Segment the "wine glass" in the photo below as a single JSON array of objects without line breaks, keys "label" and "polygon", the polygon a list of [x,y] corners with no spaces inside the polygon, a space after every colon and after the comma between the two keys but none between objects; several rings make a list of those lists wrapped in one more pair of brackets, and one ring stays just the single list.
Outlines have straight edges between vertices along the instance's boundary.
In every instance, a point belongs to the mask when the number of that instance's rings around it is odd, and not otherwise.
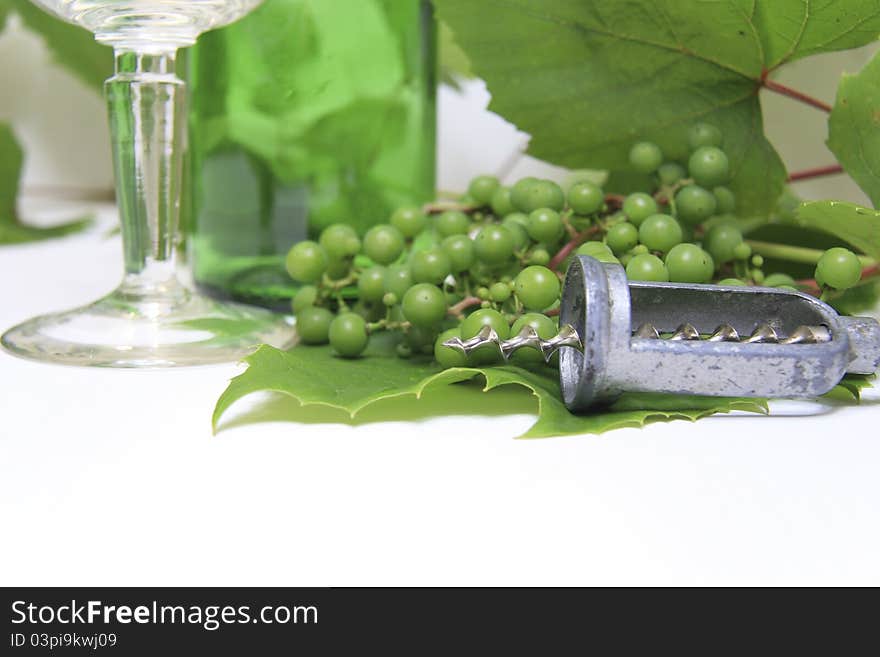
[{"label": "wine glass", "polygon": [[14,354],[48,362],[111,367],[157,367],[206,364],[239,359],[260,342],[282,347],[290,343],[294,332],[290,323],[267,310],[231,303],[222,303],[203,296],[179,279],[175,255],[178,231],[185,131],[186,84],[174,74],[177,49],[193,44],[200,33],[234,21],[258,5],[262,0],[31,0],[38,5],[93,32],[98,41],[114,47],[115,73],[105,84],[110,121],[117,196],[122,230],[125,273],[119,288],[95,303],[69,311],[41,316],[14,327],[2,336],[2,344]]}]

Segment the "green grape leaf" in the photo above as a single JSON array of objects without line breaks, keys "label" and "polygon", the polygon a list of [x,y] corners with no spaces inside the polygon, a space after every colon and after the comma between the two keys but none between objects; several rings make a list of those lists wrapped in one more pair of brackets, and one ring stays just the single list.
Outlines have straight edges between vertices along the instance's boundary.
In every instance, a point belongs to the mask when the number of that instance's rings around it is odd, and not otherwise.
[{"label": "green grape leaf", "polygon": [[465,53],[455,41],[454,36],[450,28],[441,21],[438,25],[437,33],[438,49],[438,79],[443,83],[458,89],[460,79],[474,78],[469,59]]},{"label": "green grape leaf", "polygon": [[10,0],[12,6],[27,27],[42,37],[57,63],[65,68],[89,86],[101,90],[104,81],[113,73],[113,58],[112,49],[96,42],[92,34],[83,28],[63,21],[32,4],[29,0]]},{"label": "green grape leaf", "polygon": [[875,207],[880,207],[880,57],[876,56],[856,75],[844,74],[839,85],[835,103],[829,119],[829,134],[827,145],[847,172],[868,196]]},{"label": "green grape leaf", "polygon": [[772,69],[785,62],[820,53],[859,47],[874,41],[880,32],[880,5],[873,0],[848,0],[844,9],[839,2],[824,0],[744,0],[740,4],[749,11],[761,37],[766,69]]},{"label": "green grape leaf", "polygon": [[861,401],[861,391],[867,388],[871,388],[876,379],[876,375],[865,375],[847,374],[836,387],[822,397],[832,400],[841,401],[846,403],[857,402]]},{"label": "green grape leaf", "polygon": [[880,212],[848,202],[826,200],[826,201],[805,202],[795,210],[795,221],[798,226],[819,230],[837,237],[872,258],[880,260]]},{"label": "green grape leaf", "polygon": [[[213,417],[215,431],[219,428],[221,419],[235,401],[253,393],[271,391],[289,397],[291,405],[298,407],[322,407],[344,411],[351,419],[382,401],[402,397],[420,398],[428,391],[438,394],[450,393],[449,385],[477,379],[484,383],[481,387],[465,387],[474,395],[512,386],[529,394],[533,404],[530,408],[527,399],[510,407],[512,412],[534,411],[538,417],[534,425],[520,437],[535,438],[588,433],[599,433],[621,427],[637,427],[654,420],[683,419],[695,420],[708,415],[736,410],[762,413],[767,411],[765,401],[752,399],[713,398],[652,394],[626,394],[610,407],[589,415],[573,415],[566,409],[560,397],[556,370],[549,368],[533,371],[510,365],[490,367],[442,369],[427,358],[404,360],[392,355],[388,341],[374,338],[363,359],[350,360],[334,357],[329,347],[296,347],[286,352],[264,345],[246,359],[248,370],[232,380],[217,402]],[[383,420],[401,419],[390,415],[377,418]]]},{"label": "green grape leaf", "polygon": [[794,0],[721,0],[699,3],[682,0],[556,0],[551,3],[544,0],[434,0],[440,16],[453,30],[456,39],[470,58],[475,73],[486,80],[493,97],[489,107],[532,135],[530,153],[555,164],[577,168],[628,169],[627,152],[635,139],[649,139],[659,144],[668,158],[682,161],[686,155],[686,129],[698,120],[715,124],[725,135],[724,145],[731,163],[731,188],[737,193],[738,211],[746,217],[771,211],[784,185],[785,169],[778,155],[764,136],[758,93],[768,70],[791,59],[866,43],[880,31],[880,0],[860,0],[842,12],[837,3]]},{"label": "green grape leaf", "polygon": [[23,224],[17,219],[16,200],[23,162],[23,153],[9,125],[0,122],[0,244],[12,244],[63,236],[80,230],[90,223],[90,218],[85,218],[51,227],[36,227]]}]

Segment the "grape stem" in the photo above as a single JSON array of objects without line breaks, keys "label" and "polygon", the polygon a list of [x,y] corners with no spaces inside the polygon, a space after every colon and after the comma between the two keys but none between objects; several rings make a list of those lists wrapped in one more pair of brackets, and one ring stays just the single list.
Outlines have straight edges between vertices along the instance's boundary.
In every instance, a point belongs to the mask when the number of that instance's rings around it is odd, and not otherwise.
[{"label": "grape stem", "polygon": [[573,251],[590,237],[601,230],[601,226],[596,225],[588,228],[578,233],[557,252],[550,261],[548,265],[549,269],[556,271],[559,266]]},{"label": "grape stem", "polygon": [[471,307],[483,304],[482,300],[474,296],[468,296],[452,306],[448,307],[448,314],[458,319],[463,318],[463,311]]},{"label": "grape stem", "polygon": [[470,213],[480,209],[480,206],[471,205],[454,202],[437,202],[433,203],[430,203],[423,206],[423,212],[427,214],[437,214],[449,211],[458,211],[466,213]]},{"label": "grape stem", "polygon": [[[816,249],[752,240],[745,240],[755,254],[771,258],[806,264],[816,264],[825,251],[820,249]],[[871,267],[877,264],[875,260],[866,256],[859,255],[858,257],[863,267]]]},{"label": "grape stem", "polygon": [[768,78],[769,71],[765,71],[762,75],[761,82],[763,87],[778,94],[783,95],[828,113],[832,112],[832,107],[826,103],[804,93],[772,80]]},{"label": "grape stem", "polygon": [[843,173],[844,169],[840,164],[831,165],[807,169],[790,173],[787,179],[788,183],[804,180]]}]

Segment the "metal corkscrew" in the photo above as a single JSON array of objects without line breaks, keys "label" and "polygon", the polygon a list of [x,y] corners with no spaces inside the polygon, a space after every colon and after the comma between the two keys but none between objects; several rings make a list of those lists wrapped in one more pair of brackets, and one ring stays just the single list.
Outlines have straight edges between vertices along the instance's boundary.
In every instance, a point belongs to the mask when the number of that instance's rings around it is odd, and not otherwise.
[{"label": "metal corkscrew", "polygon": [[560,329],[557,335],[545,341],[529,326],[507,341],[487,326],[476,337],[465,340],[455,338],[443,344],[468,354],[479,347],[496,344],[505,360],[519,348],[539,349],[547,360],[558,350],[560,354],[560,384],[565,405],[572,411],[584,411],[596,405],[610,403],[624,392],[660,392],[717,396],[764,397],[815,397],[831,390],[846,373],[873,374],[880,365],[880,323],[871,318],[840,316],[828,305],[804,293],[785,289],[628,281],[621,265],[604,263],[588,256],[575,257],[564,282],[560,311]]}]

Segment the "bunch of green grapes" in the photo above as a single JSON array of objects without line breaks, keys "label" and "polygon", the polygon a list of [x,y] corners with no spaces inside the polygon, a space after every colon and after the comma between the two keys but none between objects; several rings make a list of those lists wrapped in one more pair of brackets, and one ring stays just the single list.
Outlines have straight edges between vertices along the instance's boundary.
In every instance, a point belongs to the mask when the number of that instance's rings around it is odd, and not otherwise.
[{"label": "bunch of green grapes", "polygon": [[[654,188],[625,195],[607,194],[595,181],[578,181],[565,192],[556,182],[527,177],[506,188],[492,175],[473,178],[466,194],[453,203],[398,208],[386,223],[372,227],[362,238],[347,224],[330,225],[316,241],[299,242],[290,250],[285,264],[292,278],[303,285],[292,302],[301,341],[306,344],[329,344],[340,356],[356,357],[365,350],[371,334],[388,330],[398,335],[398,355],[429,354],[446,367],[499,362],[500,351],[490,345],[467,356],[442,344],[452,337],[471,338],[490,325],[502,340],[516,334],[529,324],[544,340],[556,335],[561,282],[570,259],[586,254],[604,262],[622,264],[631,280],[796,287],[796,280],[784,273],[765,274],[763,257],[748,244],[734,216],[736,197],[729,187],[730,169],[720,130],[708,124],[696,124],[689,132],[690,152],[685,162],[667,161],[658,145],[644,141],[633,145],[628,157],[633,169],[651,176]],[[816,266],[817,285],[843,290],[858,283],[861,273],[859,257],[844,248],[827,250]],[[541,362],[538,351],[523,349],[513,356],[523,361]]]}]

